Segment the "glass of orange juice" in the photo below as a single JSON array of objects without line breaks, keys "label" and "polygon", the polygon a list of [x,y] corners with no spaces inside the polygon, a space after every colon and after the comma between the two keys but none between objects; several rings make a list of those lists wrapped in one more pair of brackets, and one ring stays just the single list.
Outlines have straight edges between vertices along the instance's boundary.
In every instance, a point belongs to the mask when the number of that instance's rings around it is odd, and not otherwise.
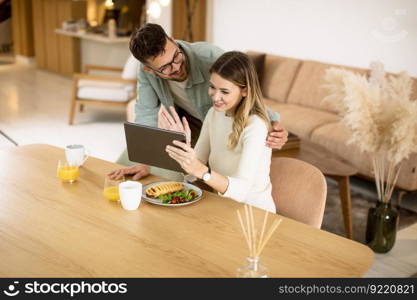
[{"label": "glass of orange juice", "polygon": [[59,160],[58,162],[57,171],[57,177],[61,179],[64,182],[72,183],[76,181],[78,179],[79,175],[79,171],[78,166],[71,165],[64,161]]},{"label": "glass of orange juice", "polygon": [[103,196],[109,200],[114,201],[120,201],[119,194],[119,184],[125,180],[123,176],[122,178],[116,180],[110,179],[107,175],[105,178],[103,193]]}]

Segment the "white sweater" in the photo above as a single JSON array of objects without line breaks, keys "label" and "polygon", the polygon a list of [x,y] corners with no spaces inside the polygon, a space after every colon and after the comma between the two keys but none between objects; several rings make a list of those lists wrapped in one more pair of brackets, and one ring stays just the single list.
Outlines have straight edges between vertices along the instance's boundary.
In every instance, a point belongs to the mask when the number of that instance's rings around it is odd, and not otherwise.
[{"label": "white sweater", "polygon": [[232,131],[233,118],[226,116],[224,112],[216,112],[212,107],[206,115],[199,138],[195,147],[195,151],[199,160],[205,164],[209,163],[211,169],[227,177],[229,181],[229,185],[223,196],[231,198],[239,202],[243,202],[271,212],[275,213],[275,205],[271,194],[272,190],[269,174],[270,173],[271,149],[265,145],[268,132],[265,122],[259,116],[251,116],[247,126],[242,132],[236,148],[228,151],[227,147],[229,136]]}]

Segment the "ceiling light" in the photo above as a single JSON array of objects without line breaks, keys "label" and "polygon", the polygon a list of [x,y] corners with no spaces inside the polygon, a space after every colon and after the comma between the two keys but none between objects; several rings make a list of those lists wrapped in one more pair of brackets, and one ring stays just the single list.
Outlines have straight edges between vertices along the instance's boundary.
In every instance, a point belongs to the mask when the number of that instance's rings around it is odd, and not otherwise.
[{"label": "ceiling light", "polygon": [[163,6],[165,7],[169,5],[171,1],[169,0],[159,0],[159,3]]},{"label": "ceiling light", "polygon": [[155,19],[159,18],[161,14],[161,7],[159,3],[155,1],[154,1],[149,4],[149,6],[147,12],[148,15]]}]

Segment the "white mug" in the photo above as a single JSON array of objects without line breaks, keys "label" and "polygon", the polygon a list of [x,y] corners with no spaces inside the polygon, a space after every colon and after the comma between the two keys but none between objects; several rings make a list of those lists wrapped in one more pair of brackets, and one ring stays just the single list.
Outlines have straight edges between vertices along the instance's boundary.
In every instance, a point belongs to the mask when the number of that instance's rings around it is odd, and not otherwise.
[{"label": "white mug", "polygon": [[119,184],[119,195],[122,206],[125,210],[136,210],[139,206],[141,201],[142,193],[142,185],[140,182],[134,181],[125,181]]},{"label": "white mug", "polygon": [[66,157],[68,164],[75,166],[79,166],[83,165],[88,158],[89,156],[88,152],[83,145],[71,144],[73,145],[68,145],[65,147],[65,151]]}]

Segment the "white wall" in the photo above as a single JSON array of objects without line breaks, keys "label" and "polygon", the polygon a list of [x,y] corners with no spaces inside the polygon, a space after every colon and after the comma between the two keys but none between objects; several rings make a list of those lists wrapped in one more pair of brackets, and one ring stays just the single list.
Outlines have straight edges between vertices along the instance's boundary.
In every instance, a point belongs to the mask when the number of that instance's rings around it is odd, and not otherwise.
[{"label": "white wall", "polygon": [[412,76],[417,76],[417,0],[279,0],[212,0],[212,42],[226,50],[253,50],[292,57],[367,68],[371,60],[379,60],[384,63],[386,70],[394,72],[405,70]]},{"label": "white wall", "polygon": [[[168,5],[168,6],[163,7],[165,6],[160,5],[161,9],[161,15],[157,18],[153,18],[149,15],[147,15],[147,22],[151,23],[155,23],[161,25],[164,29],[168,36],[171,36],[172,32],[172,1],[174,0],[171,0]],[[158,1],[156,0],[147,0],[147,8],[148,8],[151,2]]]}]

